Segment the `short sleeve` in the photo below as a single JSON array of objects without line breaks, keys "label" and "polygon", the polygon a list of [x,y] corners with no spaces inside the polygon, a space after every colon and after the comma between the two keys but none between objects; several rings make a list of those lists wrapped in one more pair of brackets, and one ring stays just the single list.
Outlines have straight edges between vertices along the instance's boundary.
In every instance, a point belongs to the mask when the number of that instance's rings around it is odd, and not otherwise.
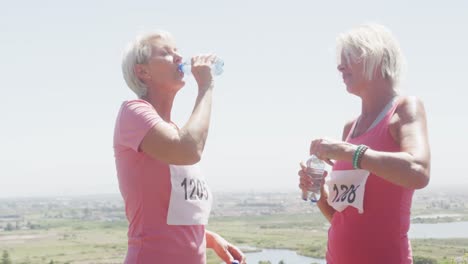
[{"label": "short sleeve", "polygon": [[139,147],[143,139],[150,129],[155,126],[158,122],[162,121],[162,119],[155,110],[151,104],[143,100],[131,100],[123,103],[120,110],[115,129],[116,129],[115,134],[116,137],[115,142],[116,144],[131,148],[137,152],[139,152]]}]

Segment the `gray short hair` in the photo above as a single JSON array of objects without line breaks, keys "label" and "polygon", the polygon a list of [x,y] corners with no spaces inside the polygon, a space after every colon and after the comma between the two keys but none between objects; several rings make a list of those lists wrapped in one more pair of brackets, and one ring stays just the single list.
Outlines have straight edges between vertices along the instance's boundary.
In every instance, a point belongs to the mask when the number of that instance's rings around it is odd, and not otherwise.
[{"label": "gray short hair", "polygon": [[122,57],[122,68],[123,76],[129,88],[140,98],[146,95],[147,91],[147,86],[136,76],[135,71],[135,66],[138,64],[143,64],[148,62],[151,57],[152,53],[153,45],[156,40],[163,38],[171,38],[170,33],[163,31],[160,30],[146,33],[140,35],[132,42],[128,46],[125,50]]},{"label": "gray short hair", "polygon": [[404,58],[398,42],[390,31],[384,26],[376,24],[366,24],[353,29],[346,33],[340,35],[337,39],[337,55],[341,56],[342,53],[349,64],[350,61],[357,62],[362,61],[364,64],[364,74],[369,81],[371,79],[380,64],[382,77],[390,80],[393,84],[397,84],[400,80],[402,69],[404,65]]}]

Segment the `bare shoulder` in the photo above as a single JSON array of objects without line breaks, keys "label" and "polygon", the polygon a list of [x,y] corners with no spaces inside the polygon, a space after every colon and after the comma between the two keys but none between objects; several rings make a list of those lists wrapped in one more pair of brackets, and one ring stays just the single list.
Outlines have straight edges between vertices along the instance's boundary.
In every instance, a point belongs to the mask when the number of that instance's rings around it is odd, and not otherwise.
[{"label": "bare shoulder", "polygon": [[355,120],[353,119],[354,120],[350,120],[346,122],[343,130],[342,139],[343,141],[346,140],[347,137],[350,132],[352,127]]},{"label": "bare shoulder", "polygon": [[399,105],[396,110],[396,113],[402,117],[403,118],[416,118],[422,114],[425,113],[424,105],[423,101],[419,98],[414,96],[406,96],[402,98],[401,99]]},{"label": "bare shoulder", "polygon": [[414,96],[405,96],[400,99],[398,107],[396,108],[395,113],[392,118],[392,122],[397,121],[400,123],[410,123],[415,121],[421,118],[425,118],[425,111],[424,104],[422,100]]},{"label": "bare shoulder", "polygon": [[414,96],[405,96],[399,99],[399,103],[390,121],[390,131],[395,139],[399,138],[399,133],[403,126],[420,122],[425,125],[426,121],[426,116],[424,104],[422,100]]}]

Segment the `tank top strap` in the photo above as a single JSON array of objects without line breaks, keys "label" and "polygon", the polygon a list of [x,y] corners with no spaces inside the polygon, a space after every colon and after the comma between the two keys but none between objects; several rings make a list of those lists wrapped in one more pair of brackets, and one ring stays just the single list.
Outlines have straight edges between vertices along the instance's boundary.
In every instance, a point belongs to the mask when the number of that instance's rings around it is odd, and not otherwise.
[{"label": "tank top strap", "polygon": [[[374,127],[389,114],[393,114],[393,113],[396,108],[395,106],[396,106],[395,102],[397,102],[398,98],[397,96],[396,96],[392,98],[382,110],[371,125],[366,131],[366,132],[370,130]],[[390,111],[391,110],[393,111]]]},{"label": "tank top strap", "polygon": [[400,104],[403,98],[402,96],[397,96],[392,100],[392,104],[390,108],[387,112],[382,118],[383,119],[388,119],[385,121],[389,122],[388,121],[393,115]]},{"label": "tank top strap", "polygon": [[359,119],[359,117],[355,119],[354,120],[350,129],[347,134],[345,141],[348,142],[352,137],[352,135],[354,131],[356,126]]},{"label": "tank top strap", "polygon": [[[387,104],[382,110],[373,122],[366,131],[365,133],[366,133],[378,125],[386,119],[385,122],[388,122],[387,118],[388,119],[393,115],[401,101],[401,96],[394,96]],[[354,120],[350,130],[347,135],[346,137],[346,141],[347,141],[353,137],[355,129],[360,120],[360,116]]]}]

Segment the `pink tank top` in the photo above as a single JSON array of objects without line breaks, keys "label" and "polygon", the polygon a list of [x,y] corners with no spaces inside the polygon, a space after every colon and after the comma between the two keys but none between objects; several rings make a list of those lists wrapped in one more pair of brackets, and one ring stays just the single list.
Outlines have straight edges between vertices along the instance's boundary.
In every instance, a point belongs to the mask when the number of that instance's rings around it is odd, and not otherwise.
[{"label": "pink tank top", "polygon": [[[328,264],[364,264],[368,263],[391,264],[405,264],[412,263],[412,255],[410,243],[407,234],[410,223],[410,212],[413,194],[414,190],[408,189],[389,182],[371,173],[367,179],[363,201],[363,214],[359,213],[356,208],[349,206],[340,212],[336,211],[333,216],[328,234],[328,245],[326,259]],[[398,105],[398,99],[380,122],[368,131],[358,137],[351,137],[356,121],[348,135],[346,141],[355,145],[363,144],[369,146],[372,150],[391,152],[400,152],[400,147],[393,139],[389,130],[389,122]],[[338,160],[333,167],[333,171],[353,170],[352,163]]]}]

